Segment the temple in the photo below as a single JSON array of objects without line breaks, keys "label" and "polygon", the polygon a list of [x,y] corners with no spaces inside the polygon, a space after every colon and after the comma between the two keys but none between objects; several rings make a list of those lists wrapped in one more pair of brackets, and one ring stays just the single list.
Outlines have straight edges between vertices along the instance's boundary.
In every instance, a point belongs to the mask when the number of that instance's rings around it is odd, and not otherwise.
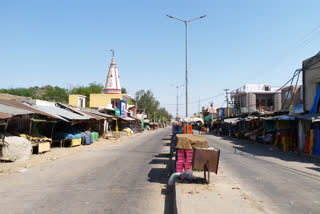
[{"label": "temple", "polygon": [[105,86],[104,90],[104,94],[121,94],[121,90],[120,81],[119,75],[115,60],[114,53],[113,55],[109,69]]}]

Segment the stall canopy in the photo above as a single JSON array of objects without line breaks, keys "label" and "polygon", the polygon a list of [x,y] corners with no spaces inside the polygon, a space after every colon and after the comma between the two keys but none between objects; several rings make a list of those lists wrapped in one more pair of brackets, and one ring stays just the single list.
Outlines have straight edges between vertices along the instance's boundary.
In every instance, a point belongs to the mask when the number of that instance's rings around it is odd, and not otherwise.
[{"label": "stall canopy", "polygon": [[19,115],[24,115],[33,114],[34,112],[26,110],[13,107],[1,104],[0,105],[0,112],[3,113],[10,115],[16,116]]},{"label": "stall canopy", "polygon": [[280,117],[276,120],[296,120],[296,118],[292,116],[286,115],[284,115]]},{"label": "stall canopy", "polygon": [[8,114],[0,112],[0,119],[10,119],[12,116]]},{"label": "stall canopy", "polygon": [[102,113],[96,110],[92,109],[81,109],[82,112],[89,113],[92,115],[92,114],[100,116],[106,118],[112,118],[115,116],[104,113]]},{"label": "stall canopy", "polygon": [[204,120],[207,121],[211,119],[211,115],[209,115],[205,117]]},{"label": "stall canopy", "polygon": [[37,114],[49,117],[56,119],[61,119],[63,118],[59,117],[46,113],[34,108],[30,105],[26,103],[21,103],[17,101],[13,100],[6,100],[0,99],[0,104],[13,107],[16,108],[25,110],[30,111]]},{"label": "stall canopy", "polygon": [[128,117],[120,117],[120,119],[122,119],[126,121],[135,121],[135,119]]},{"label": "stall canopy", "polygon": [[315,113],[315,114],[302,115],[296,116],[297,119],[304,120],[308,120],[312,122],[312,123],[319,122],[320,122],[320,115],[319,113]]},{"label": "stall canopy", "polygon": [[224,119],[225,124],[226,123],[236,124],[241,120],[238,118],[230,118],[228,119]]},{"label": "stall canopy", "polygon": [[192,118],[192,122],[199,123],[197,122],[201,122],[203,124],[204,123],[202,118]]},{"label": "stall canopy", "polygon": [[90,118],[91,117],[81,115],[79,114],[74,113],[70,111],[60,108],[56,106],[44,106],[36,105],[35,108],[42,111],[55,116],[65,118],[62,120],[66,121],[79,120],[89,120]]}]

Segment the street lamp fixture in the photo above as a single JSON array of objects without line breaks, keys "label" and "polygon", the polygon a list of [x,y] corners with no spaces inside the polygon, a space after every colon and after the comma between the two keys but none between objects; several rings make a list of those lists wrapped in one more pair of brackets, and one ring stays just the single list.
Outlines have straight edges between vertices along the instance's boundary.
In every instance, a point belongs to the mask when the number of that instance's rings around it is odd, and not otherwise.
[{"label": "street lamp fixture", "polygon": [[[170,18],[175,19],[184,23],[185,23],[185,64],[186,68],[185,73],[185,77],[186,95],[186,120],[188,116],[188,74],[187,63],[188,57],[187,40],[187,33],[188,23],[189,23],[198,19],[204,18],[207,16],[205,15],[189,20],[183,20],[176,17],[169,15],[165,15]],[[187,134],[188,132],[188,127],[187,129]]]}]

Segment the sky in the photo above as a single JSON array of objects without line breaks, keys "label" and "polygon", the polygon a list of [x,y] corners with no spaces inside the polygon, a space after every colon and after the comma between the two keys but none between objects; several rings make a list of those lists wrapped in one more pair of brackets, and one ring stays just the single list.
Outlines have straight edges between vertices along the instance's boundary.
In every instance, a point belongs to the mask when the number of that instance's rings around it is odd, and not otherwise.
[{"label": "sky", "polygon": [[[151,90],[162,106],[175,116],[176,112],[177,85],[185,85],[185,26],[183,22],[168,18],[166,13],[184,20],[189,20],[206,14],[206,17],[189,23],[188,28],[188,116],[200,111],[198,107],[207,106],[212,102],[216,107],[226,106],[223,88],[235,89],[247,84],[269,84],[273,86],[281,86],[291,78],[295,69],[300,68],[302,61],[320,52],[320,43],[319,0],[241,0],[228,0],[224,1],[208,0],[134,0],[119,0],[115,1],[101,0],[45,0],[0,0],[0,88],[10,88],[53,85],[68,88],[87,85],[92,82],[105,84],[106,78],[112,55],[110,49],[115,49],[116,61],[120,76],[121,86],[126,88],[129,94],[133,96],[140,89]],[[180,117],[185,115],[185,88],[181,87],[178,92]]]}]

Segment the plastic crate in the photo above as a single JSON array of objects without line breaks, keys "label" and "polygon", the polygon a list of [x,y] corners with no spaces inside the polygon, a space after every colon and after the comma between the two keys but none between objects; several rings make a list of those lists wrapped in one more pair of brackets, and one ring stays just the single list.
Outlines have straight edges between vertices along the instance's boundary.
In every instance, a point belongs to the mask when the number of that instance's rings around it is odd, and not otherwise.
[{"label": "plastic crate", "polygon": [[177,161],[176,164],[176,172],[182,172],[183,171],[183,167],[184,163],[182,162]]},{"label": "plastic crate", "polygon": [[185,158],[185,156],[184,149],[178,149],[176,150],[177,156],[177,161],[181,161],[184,162]]},{"label": "plastic crate", "polygon": [[193,149],[189,149],[191,150],[185,150],[185,154],[186,160],[190,161],[191,160],[192,162],[193,154]]},{"label": "plastic crate", "polygon": [[185,163],[184,165],[184,169],[186,172],[191,170],[192,172],[192,163]]}]

